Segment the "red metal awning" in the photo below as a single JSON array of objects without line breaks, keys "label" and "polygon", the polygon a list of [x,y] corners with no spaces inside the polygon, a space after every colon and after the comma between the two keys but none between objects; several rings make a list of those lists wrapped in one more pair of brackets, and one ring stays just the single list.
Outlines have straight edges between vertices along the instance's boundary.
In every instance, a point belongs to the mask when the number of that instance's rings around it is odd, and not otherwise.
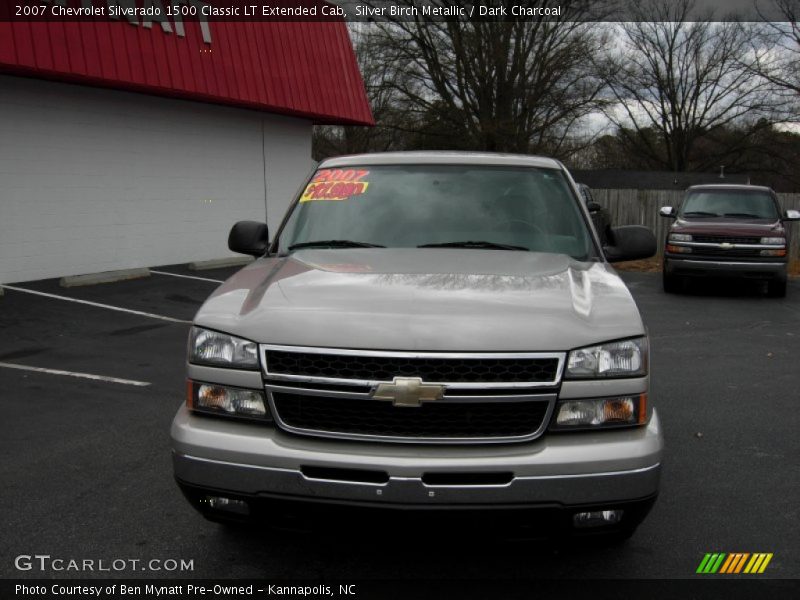
[{"label": "red metal awning", "polygon": [[308,119],[316,123],[373,125],[373,118],[345,23],[340,21],[316,22],[212,21],[204,32],[198,22],[185,22],[180,33],[174,28],[153,21],[148,28],[143,21],[136,25],[121,21],[66,22],[0,21],[0,72],[249,108]]}]

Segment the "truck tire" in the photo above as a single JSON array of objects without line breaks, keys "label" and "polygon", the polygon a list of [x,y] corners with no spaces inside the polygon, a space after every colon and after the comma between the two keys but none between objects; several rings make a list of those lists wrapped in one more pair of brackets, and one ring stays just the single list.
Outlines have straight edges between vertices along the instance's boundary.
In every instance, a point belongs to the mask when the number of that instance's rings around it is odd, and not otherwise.
[{"label": "truck tire", "polygon": [[786,280],[782,279],[778,279],[774,280],[767,281],[767,297],[785,297],[786,293],[787,284]]}]

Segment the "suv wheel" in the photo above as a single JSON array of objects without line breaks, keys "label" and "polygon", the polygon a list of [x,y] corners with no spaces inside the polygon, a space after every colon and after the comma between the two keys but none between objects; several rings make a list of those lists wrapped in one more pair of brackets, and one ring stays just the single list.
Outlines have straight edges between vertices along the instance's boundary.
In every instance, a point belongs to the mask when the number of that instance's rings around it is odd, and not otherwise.
[{"label": "suv wheel", "polygon": [[680,290],[682,281],[678,277],[674,275],[670,275],[663,271],[663,289],[665,293],[678,293]]},{"label": "suv wheel", "polygon": [[776,279],[767,282],[767,296],[772,297],[784,297],[786,294],[787,283],[786,280],[780,279]]}]

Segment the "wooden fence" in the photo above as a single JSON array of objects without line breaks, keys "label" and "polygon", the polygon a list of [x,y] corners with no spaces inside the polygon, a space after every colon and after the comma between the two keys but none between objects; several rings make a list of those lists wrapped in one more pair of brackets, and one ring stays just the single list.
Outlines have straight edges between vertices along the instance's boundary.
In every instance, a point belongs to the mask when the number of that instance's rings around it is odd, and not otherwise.
[{"label": "wooden fence", "polygon": [[[624,189],[593,189],[592,193],[596,201],[609,211],[612,225],[627,225],[638,224],[647,226],[654,231],[659,242],[659,253],[663,252],[663,242],[667,229],[673,220],[659,216],[659,208],[663,206],[678,206],[684,193],[679,190],[646,190]],[[778,194],[783,210],[790,209],[800,210],[800,192],[789,194]],[[794,259],[800,257],[800,221],[789,225],[792,229],[792,239],[790,249],[790,254]]]}]

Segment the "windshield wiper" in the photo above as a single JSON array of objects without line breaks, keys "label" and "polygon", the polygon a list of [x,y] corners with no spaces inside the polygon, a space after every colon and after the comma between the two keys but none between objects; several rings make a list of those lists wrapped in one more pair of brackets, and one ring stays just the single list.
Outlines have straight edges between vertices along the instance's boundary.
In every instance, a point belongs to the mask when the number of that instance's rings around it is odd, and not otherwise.
[{"label": "windshield wiper", "polygon": [[385,246],[370,243],[347,240],[320,240],[318,241],[312,241],[293,244],[288,247],[289,252],[290,251],[303,248],[322,247],[345,248],[385,248]]},{"label": "windshield wiper", "polygon": [[732,213],[724,213],[724,215],[722,216],[729,217],[752,218],[758,219],[761,218],[765,218],[758,215],[753,214],[749,213],[738,213],[734,212]]},{"label": "windshield wiper", "polygon": [[689,211],[684,213],[681,215],[685,217],[690,216],[700,216],[717,217],[722,216],[718,214],[710,212],[702,211]]},{"label": "windshield wiper", "polygon": [[486,241],[456,241],[454,242],[434,243],[419,245],[418,248],[464,248],[487,249],[507,250],[526,251],[530,251],[530,249],[524,246],[510,245]]}]

